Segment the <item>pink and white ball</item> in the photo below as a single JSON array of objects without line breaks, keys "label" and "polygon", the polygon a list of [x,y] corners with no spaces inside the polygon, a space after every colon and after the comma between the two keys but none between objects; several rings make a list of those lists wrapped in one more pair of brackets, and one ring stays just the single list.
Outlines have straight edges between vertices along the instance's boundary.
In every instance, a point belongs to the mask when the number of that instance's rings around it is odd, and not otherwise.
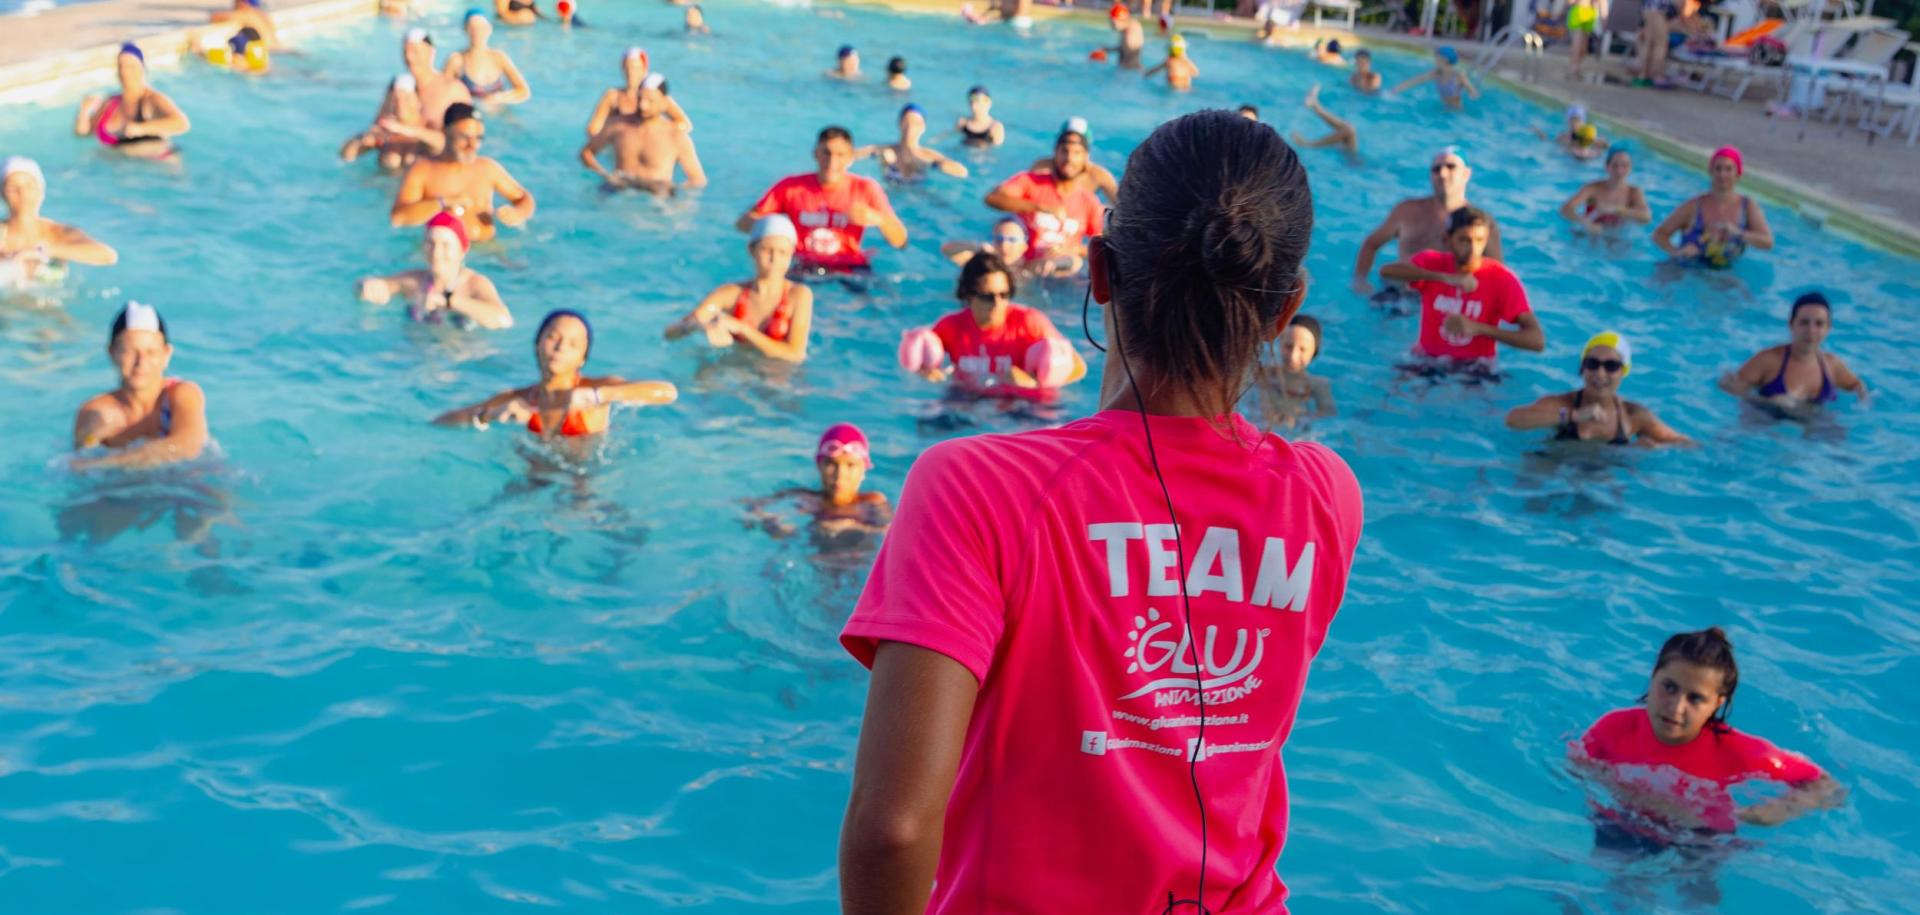
[{"label": "pink and white ball", "polygon": [[920,374],[941,368],[946,360],[946,353],[940,339],[930,328],[922,327],[903,332],[898,354],[901,366],[910,373]]},{"label": "pink and white ball", "polygon": [[1033,343],[1028,349],[1023,360],[1023,367],[1041,388],[1058,388],[1069,382],[1076,368],[1074,348],[1064,339],[1057,336]]}]

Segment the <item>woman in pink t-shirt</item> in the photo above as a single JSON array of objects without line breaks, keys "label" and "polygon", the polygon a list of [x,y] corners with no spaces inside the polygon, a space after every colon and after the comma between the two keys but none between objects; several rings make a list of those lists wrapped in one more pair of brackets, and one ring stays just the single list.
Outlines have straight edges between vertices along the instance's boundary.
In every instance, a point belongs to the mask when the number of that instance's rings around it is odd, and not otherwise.
[{"label": "woman in pink t-shirt", "polygon": [[1324,446],[1267,435],[1233,412],[1267,344],[1278,338],[1302,302],[1313,205],[1304,168],[1272,128],[1216,109],[1165,123],[1132,153],[1107,235],[1091,245],[1091,297],[1105,305],[1102,411],[1058,428],[956,439],[930,447],[909,472],[894,521],[841,641],[873,673],[839,852],[844,912],[1182,911],[1284,912],[1286,891],[1275,870],[1287,834],[1288,801],[1282,754],[1311,665],[1343,596],[1362,521],[1361,490],[1345,463]]},{"label": "woman in pink t-shirt", "polygon": [[[1618,709],[1603,716],[1568,750],[1574,766],[1594,777],[1614,797],[1616,807],[1599,810],[1602,844],[1616,844],[1622,837],[1666,844],[1690,833],[1731,833],[1738,823],[1775,826],[1810,810],[1836,807],[1844,801],[1845,790],[1818,766],[1763,739],[1736,731],[1726,722],[1739,677],[1731,643],[1720,628],[1675,634],[1665,642],[1657,658],[1642,707]],[[1728,789],[1750,779],[1786,784],[1786,792],[1743,807],[1737,806]]]}]

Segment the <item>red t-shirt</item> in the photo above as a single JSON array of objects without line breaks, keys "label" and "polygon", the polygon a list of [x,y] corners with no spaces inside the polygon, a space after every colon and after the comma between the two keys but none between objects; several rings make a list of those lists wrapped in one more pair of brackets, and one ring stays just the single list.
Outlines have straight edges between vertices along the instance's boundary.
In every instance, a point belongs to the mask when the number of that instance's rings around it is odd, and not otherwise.
[{"label": "red t-shirt", "polygon": [[1019,304],[1010,304],[1004,321],[998,328],[981,329],[967,308],[942,317],[932,328],[953,364],[955,383],[975,393],[1005,393],[1011,396],[1030,390],[991,383],[1010,367],[1022,366],[1028,350],[1036,342],[1062,336],[1048,318],[1038,310]]},{"label": "red t-shirt", "polygon": [[[1530,309],[1525,289],[1517,277],[1499,262],[1483,258],[1481,268],[1473,274],[1478,288],[1463,296],[1459,288],[1442,282],[1425,280],[1411,282],[1410,287],[1422,294],[1421,326],[1418,350],[1425,355],[1463,360],[1494,360],[1497,342],[1488,336],[1460,337],[1447,333],[1442,326],[1447,314],[1460,314],[1477,322],[1494,325],[1513,323]],[[1458,261],[1449,251],[1427,250],[1415,254],[1410,261],[1413,266],[1442,273],[1458,273]]]},{"label": "red t-shirt", "polygon": [[[1285,887],[1274,870],[1287,832],[1288,802],[1281,749],[1292,727],[1308,671],[1341,601],[1362,522],[1361,490],[1348,466],[1327,447],[1264,435],[1236,414],[1224,430],[1199,417],[1150,416],[1152,443],[1178,511],[1195,635],[1191,652],[1183,636],[1174,529],[1148,458],[1141,415],[1111,409],[1055,429],[955,439],[929,447],[910,469],[895,518],[841,642],[866,665],[882,641],[913,644],[948,656],[981,681],[946,816],[931,913],[1032,912],[1149,913],[1163,910],[1168,891],[1190,898],[1196,889],[1200,841],[1188,761],[1196,756],[1208,815],[1206,906],[1215,912],[1284,912]],[[1194,655],[1204,669],[1206,725],[1199,745]]]},{"label": "red t-shirt", "polygon": [[1797,786],[1823,777],[1825,771],[1802,756],[1784,750],[1763,739],[1730,729],[1716,735],[1710,726],[1685,745],[1665,745],[1654,735],[1646,709],[1635,706],[1610,712],[1593,724],[1581,739],[1577,749],[1591,760],[1628,768],[1618,772],[1623,780],[1641,789],[1672,795],[1698,811],[1709,828],[1731,832],[1736,826],[1736,806],[1727,788],[1735,783],[1758,778]]},{"label": "red t-shirt", "polygon": [[878,214],[892,214],[890,204],[883,188],[872,179],[854,175],[830,188],[823,188],[816,173],[785,177],[770,188],[753,207],[752,215],[758,217],[777,213],[785,215],[793,222],[800,235],[795,255],[802,265],[833,270],[860,269],[869,266],[868,258],[859,246],[866,227],[852,223],[851,212],[856,201]]},{"label": "red t-shirt", "polygon": [[1077,253],[1088,237],[1102,233],[1103,208],[1094,192],[1084,187],[1064,195],[1060,192],[1056,178],[1051,171],[1041,170],[1021,173],[1007,180],[997,189],[1047,209],[1063,208],[1069,217],[1064,224],[1051,213],[1039,212],[1018,214],[1028,234],[1029,246],[1025,259],[1032,260],[1056,254]]}]

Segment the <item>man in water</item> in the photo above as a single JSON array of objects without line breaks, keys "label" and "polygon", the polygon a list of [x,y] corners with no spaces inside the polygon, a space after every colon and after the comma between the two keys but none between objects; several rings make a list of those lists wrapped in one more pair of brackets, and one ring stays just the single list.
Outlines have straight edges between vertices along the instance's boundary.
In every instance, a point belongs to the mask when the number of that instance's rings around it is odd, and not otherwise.
[{"label": "man in water", "polygon": [[[1413,255],[1422,250],[1444,250],[1449,217],[1453,211],[1469,205],[1466,194],[1471,170],[1454,147],[1447,146],[1434,155],[1430,168],[1431,195],[1403,200],[1394,206],[1385,219],[1364,241],[1357,256],[1353,272],[1352,287],[1361,294],[1375,293],[1369,281],[1378,251],[1389,242],[1397,242],[1398,263],[1408,263]],[[1497,261],[1503,259],[1498,223],[1490,223],[1485,255]],[[1389,286],[1372,297],[1377,304],[1393,304],[1405,291]]]},{"label": "man in water", "polygon": [[1349,84],[1358,91],[1369,94],[1378,93],[1382,84],[1382,78],[1379,72],[1372,69],[1372,56],[1369,50],[1363,48],[1354,52],[1353,63],[1354,68],[1349,77]]},{"label": "man in water", "polygon": [[1169,56],[1160,64],[1146,71],[1143,76],[1150,78],[1157,73],[1165,72],[1168,86],[1177,91],[1190,90],[1193,79],[1199,75],[1199,70],[1186,55],[1186,40],[1184,36],[1177,33],[1171,36],[1169,47]]},{"label": "man in water", "polygon": [[458,78],[441,73],[435,64],[436,50],[426,30],[415,28],[408,31],[403,40],[403,58],[408,72],[393,80],[371,129],[346,141],[339,153],[343,160],[352,161],[366,149],[379,148],[382,168],[398,168],[409,164],[422,153],[437,154],[442,151],[442,131],[445,112],[455,103],[472,103],[471,93]]},{"label": "man in water", "polygon": [[1441,249],[1415,252],[1407,261],[1383,266],[1383,277],[1405,282],[1422,300],[1420,336],[1413,350],[1431,367],[1488,372],[1494,367],[1498,344],[1542,353],[1545,341],[1543,330],[1532,310],[1521,281],[1508,269],[1492,257],[1488,246],[1493,220],[1477,208],[1463,207],[1451,213]]},{"label": "man in water", "polygon": [[802,268],[825,271],[855,271],[868,269],[870,261],[860,245],[866,227],[877,228],[892,248],[904,248],[908,239],[907,229],[893,211],[883,188],[874,180],[848,173],[855,153],[851,135],[844,127],[830,126],[819,132],[814,150],[817,172],[790,176],[777,182],[735,222],[739,232],[749,232],[760,217],[777,213],[787,216],[802,233],[795,260]]},{"label": "man in water", "polygon": [[[684,187],[697,188],[706,186],[706,177],[689,134],[682,130],[667,114],[666,80],[660,73],[651,73],[643,80],[638,97],[639,109],[636,117],[615,116],[581,149],[580,158],[585,166],[606,180],[610,188],[630,187],[665,196],[674,190],[674,172],[676,164],[686,176]],[[610,172],[597,160],[598,153],[609,145],[615,150],[615,170]]]},{"label": "man in water", "polygon": [[1125,70],[1139,70],[1142,66],[1142,56],[1145,40],[1144,31],[1137,17],[1130,15],[1124,7],[1116,7],[1110,19],[1111,27],[1120,35],[1120,42],[1115,49],[1118,68]]},{"label": "man in water", "polygon": [[1094,192],[1096,186],[1088,165],[1088,143],[1084,134],[1070,129],[1061,131],[1056,140],[1053,158],[1045,170],[1037,169],[1011,177],[984,198],[987,205],[1020,218],[1031,244],[1026,254],[1028,260],[1077,258],[1085,254],[1085,238],[1100,234],[1103,209]]},{"label": "man in water", "polygon": [[422,225],[444,210],[460,218],[473,242],[494,238],[496,215],[493,203],[496,192],[509,202],[497,212],[497,222],[520,227],[534,214],[535,200],[496,160],[478,155],[486,127],[471,104],[458,103],[445,110],[445,152],[436,158],[420,160],[407,170],[391,211],[391,224],[396,227]]}]

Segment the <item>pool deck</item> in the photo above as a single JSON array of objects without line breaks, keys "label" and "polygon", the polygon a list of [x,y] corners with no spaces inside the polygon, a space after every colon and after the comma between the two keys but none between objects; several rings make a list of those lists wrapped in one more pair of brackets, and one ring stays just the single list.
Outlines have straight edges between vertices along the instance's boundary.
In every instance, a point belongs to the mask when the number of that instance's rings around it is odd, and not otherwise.
[{"label": "pool deck", "polygon": [[[1487,79],[1551,107],[1581,101],[1609,135],[1633,137],[1644,146],[1680,159],[1704,163],[1709,150],[1729,143],[1742,149],[1749,168],[1743,187],[1836,230],[1920,258],[1920,149],[1897,138],[1871,142],[1862,131],[1822,123],[1778,122],[1765,116],[1761,100],[1734,102],[1685,90],[1658,91],[1564,80],[1564,57],[1548,55],[1536,80],[1527,80],[1511,62]],[[80,81],[97,82],[111,72],[115,48],[124,40],[138,39],[153,65],[170,66],[186,50],[191,31],[206,24],[208,12],[232,6],[230,0],[103,0],[24,17],[0,17],[7,39],[0,47],[0,105],[67,92]],[[326,25],[373,15],[373,0],[276,0],[269,6],[284,37],[291,42]],[[1369,44],[1419,50],[1433,44],[1427,39],[1363,28],[1353,35],[1342,29],[1305,27],[1289,39],[1305,43],[1321,33]],[[959,0],[845,0],[850,3],[953,14]],[[1037,20],[1070,15],[1104,22],[1104,5],[1069,10],[1036,3]],[[1188,19],[1181,27],[1251,33],[1250,20]]]}]

